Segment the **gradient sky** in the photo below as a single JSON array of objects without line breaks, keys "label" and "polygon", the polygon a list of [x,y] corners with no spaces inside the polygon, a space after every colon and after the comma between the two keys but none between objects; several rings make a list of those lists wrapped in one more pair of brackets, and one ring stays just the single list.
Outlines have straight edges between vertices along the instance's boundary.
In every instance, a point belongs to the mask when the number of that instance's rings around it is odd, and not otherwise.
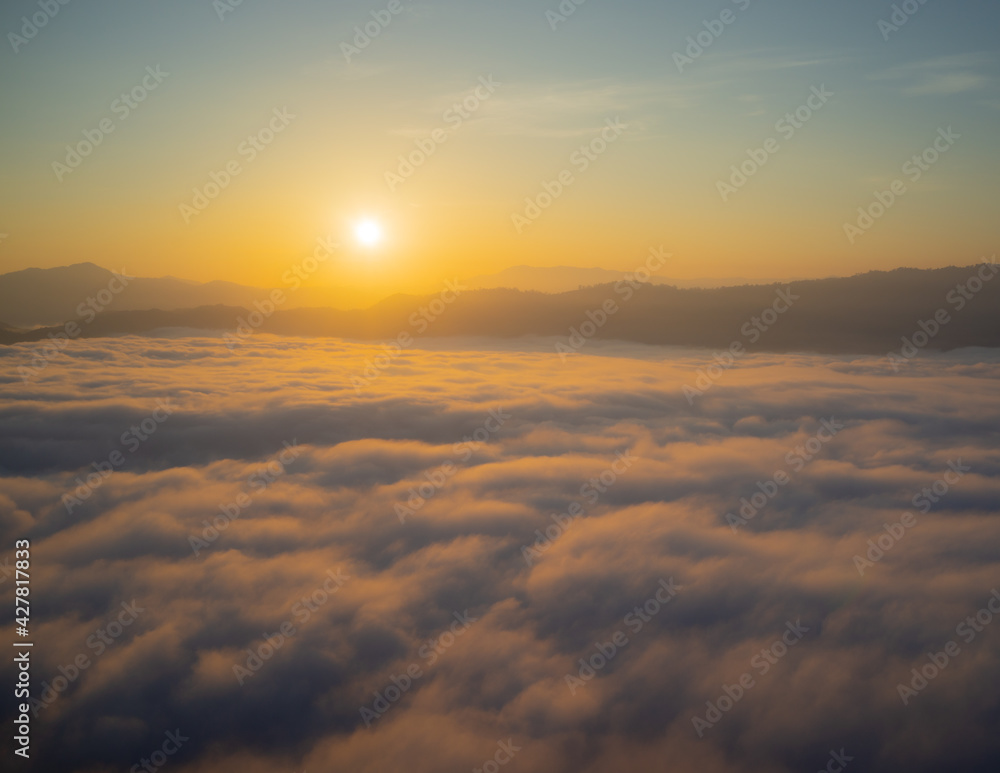
[{"label": "gradient sky", "polygon": [[[2,109],[0,159],[0,272],[89,261],[135,274],[275,285],[327,235],[344,245],[312,278],[318,284],[415,291],[435,288],[445,277],[491,273],[512,265],[575,265],[633,270],[653,245],[673,253],[670,277],[815,277],[894,267],[969,264],[996,252],[1000,119],[996,43],[1000,6],[986,0],[931,0],[886,41],[876,24],[893,13],[889,1],[809,2],[787,0],[692,3],[588,0],[553,31],[544,13],[558,2],[461,0],[409,3],[349,65],[340,46],[388,2],[244,2],[222,18],[210,2],[71,2],[15,52],[10,38],[40,6],[13,0],[0,9]],[[902,174],[902,166],[949,126],[962,137],[855,245],[847,240],[843,226]],[[395,192],[384,177],[419,140],[448,127],[444,112],[488,75],[501,84]],[[780,151],[735,195],[723,202],[716,184],[769,137],[779,138]],[[575,183],[519,235],[510,217],[564,169],[573,170]],[[701,56],[680,73],[672,55],[728,7],[736,18]],[[179,208],[233,159],[243,170],[203,212],[186,223]],[[571,154],[616,116],[629,127],[584,173],[570,162]],[[58,180],[52,165],[106,117],[115,128],[77,169]],[[790,140],[779,137],[774,124],[822,85],[835,94]],[[237,148],[284,107],[296,117],[252,163]],[[170,75],[126,118],[111,105],[157,65]],[[377,249],[359,248],[350,231],[363,217],[377,218],[387,233]]]}]

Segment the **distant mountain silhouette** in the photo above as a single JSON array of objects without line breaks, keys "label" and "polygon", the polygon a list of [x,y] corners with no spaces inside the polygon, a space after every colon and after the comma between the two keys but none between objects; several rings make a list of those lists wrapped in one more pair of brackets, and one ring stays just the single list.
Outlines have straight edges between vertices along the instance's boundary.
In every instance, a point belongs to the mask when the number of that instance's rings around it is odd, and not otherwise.
[{"label": "distant mountain silhouette", "polygon": [[[508,268],[494,274],[477,276],[462,281],[471,289],[495,289],[500,288],[551,293],[562,293],[593,285],[613,283],[623,279],[629,272],[608,270],[601,268],[584,268],[564,266],[552,267],[535,267],[522,265]],[[745,278],[698,279],[682,280],[669,278],[669,269],[665,268],[650,278],[651,284],[665,284],[685,288],[710,288],[751,284],[768,284],[776,280],[749,280]]]},{"label": "distant mountain silhouette", "polygon": [[[11,325],[26,327],[55,324],[79,317],[78,310],[81,304],[109,287],[116,276],[113,272],[92,263],[80,263],[68,266],[48,269],[33,268],[0,275],[0,319]],[[106,311],[126,311],[160,309],[182,309],[221,305],[249,307],[254,301],[268,296],[270,289],[222,281],[200,283],[168,276],[158,278],[138,277],[128,280],[124,290],[114,296]],[[495,274],[462,281],[471,289],[506,288],[553,293],[560,293],[587,286],[619,281],[626,273],[598,268],[580,268],[566,267],[544,268],[518,266]],[[315,307],[360,308],[376,302],[385,296],[377,291],[343,287],[334,289],[305,287],[288,292],[284,308]],[[745,280],[694,280],[673,283],[679,286],[715,286],[744,284]],[[660,282],[655,276],[651,281]]]},{"label": "distant mountain silhouette", "polygon": [[[91,263],[81,263],[64,267],[45,269],[32,268],[0,276],[0,315],[6,323],[23,326],[52,324],[78,318],[78,306],[103,290],[107,291],[115,277],[115,273]],[[129,279],[107,308],[118,311],[157,308],[192,308],[205,305],[224,304],[236,306],[248,305],[261,296],[262,290],[222,281],[200,284],[171,277]],[[112,287],[121,288],[121,280]]]},{"label": "distant mountain silhouette", "polygon": [[[256,324],[259,332],[298,336],[325,336],[388,341],[406,332],[415,338],[449,336],[569,336],[571,328],[580,329],[610,299],[618,307],[595,332],[594,338],[724,349],[737,340],[753,351],[812,351],[828,353],[886,353],[900,348],[902,336],[913,337],[921,321],[930,321],[941,308],[951,317],[930,340],[927,348],[945,350],[969,346],[1000,347],[1000,279],[989,282],[959,310],[948,298],[962,298],[952,290],[976,274],[978,266],[929,270],[901,269],[843,278],[803,281],[790,284],[792,294],[799,296],[779,319],[753,339],[745,332],[749,321],[771,307],[783,285],[760,285],[714,289],[680,289],[675,287],[642,285],[626,300],[626,285],[604,284],[554,295],[501,289],[467,291],[442,309],[433,320],[436,296],[392,296],[365,310],[348,311],[326,308],[279,309],[268,317],[252,317],[247,308],[216,306],[185,310],[106,311],[81,328],[84,337],[145,333],[159,328],[176,327],[236,333],[238,324]],[[0,328],[0,343],[41,340],[62,326],[29,331]]]},{"label": "distant mountain silhouette", "polygon": [[[103,290],[107,290],[115,277],[115,273],[89,262],[48,269],[34,268],[0,275],[0,317],[6,323],[21,326],[53,325],[66,320],[79,318],[78,307]],[[268,297],[269,289],[221,281],[201,283],[168,276],[157,278],[136,277],[128,280],[124,290],[114,296],[106,311],[125,311],[159,309],[183,309],[214,305],[249,306],[257,299]],[[348,307],[357,306],[352,300],[364,296],[347,288],[331,289],[303,287],[289,294],[287,307],[303,305],[319,306],[342,302]],[[379,296],[369,296],[369,303]]]},{"label": "distant mountain silhouette", "polygon": [[[180,328],[210,331],[224,330],[232,327],[237,316],[247,314],[246,310],[240,307],[218,305],[178,310],[106,311],[97,316],[88,324],[83,324],[77,319],[72,320],[80,329],[79,338],[97,338],[132,334],[140,335],[164,328]],[[29,328],[13,328],[0,324],[0,345],[47,340],[50,335],[65,335],[65,325]]]}]

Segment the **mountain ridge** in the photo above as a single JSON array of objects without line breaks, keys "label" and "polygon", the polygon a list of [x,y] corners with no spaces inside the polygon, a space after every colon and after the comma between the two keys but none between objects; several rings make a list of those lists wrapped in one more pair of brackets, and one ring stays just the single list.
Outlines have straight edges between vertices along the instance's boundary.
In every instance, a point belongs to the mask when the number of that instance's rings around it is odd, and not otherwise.
[{"label": "mountain ridge", "polygon": [[[22,327],[54,325],[74,317],[79,306],[109,287],[117,273],[89,261],[52,268],[28,268],[0,275],[0,319],[9,324]],[[160,277],[132,277],[122,272],[125,287],[114,294],[113,309],[119,311],[194,308],[219,304],[246,307],[270,295],[273,289],[240,284],[224,280],[197,282],[168,275]],[[619,281],[629,273],[598,268],[514,266],[495,274],[482,275],[461,281],[471,289],[491,289],[508,288],[557,294],[596,284]],[[287,296],[286,308],[326,307],[344,309],[363,309],[388,297],[346,287],[326,288],[304,286],[292,291],[281,287]],[[659,284],[691,285],[698,282],[709,283],[713,280],[694,280],[676,281],[655,277],[649,281]]]},{"label": "mountain ridge", "polygon": [[[285,335],[392,341],[403,337],[485,336],[499,338],[546,336],[612,339],[641,343],[726,349],[738,342],[762,351],[812,351],[826,353],[883,353],[900,348],[903,337],[919,337],[920,326],[944,309],[949,319],[928,337],[927,348],[944,350],[970,346],[1000,347],[1000,282],[991,282],[1000,268],[976,266],[867,272],[852,277],[710,289],[679,288],[663,285],[618,283],[597,285],[555,295],[501,288],[463,291],[449,301],[445,295],[395,295],[360,311],[319,307],[281,308],[218,305],[176,310],[104,311],[88,323],[77,321],[80,338],[140,334],[167,327],[219,331],[232,344],[257,332]],[[39,341],[69,330],[63,325],[32,330],[0,328],[0,344]],[[955,289],[984,271],[992,277],[966,300]]]}]

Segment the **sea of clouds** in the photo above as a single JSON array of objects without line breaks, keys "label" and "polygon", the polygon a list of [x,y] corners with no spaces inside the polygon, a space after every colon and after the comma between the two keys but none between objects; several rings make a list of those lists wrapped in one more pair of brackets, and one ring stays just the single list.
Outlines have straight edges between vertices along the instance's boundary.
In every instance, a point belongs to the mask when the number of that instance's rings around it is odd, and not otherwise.
[{"label": "sea of clouds", "polygon": [[[360,390],[353,381],[382,350],[370,344],[257,336],[232,353],[215,338],[173,337],[76,341],[27,384],[15,374],[31,347],[11,346],[0,354],[0,597],[13,607],[14,540],[31,539],[32,665],[31,769],[92,772],[165,767],[178,773],[515,771],[519,773],[610,773],[623,770],[732,771],[995,771],[1000,760],[1000,624],[989,604],[1000,612],[1000,354],[983,350],[921,355],[896,374],[882,358],[749,354],[691,404],[681,389],[712,362],[711,352],[595,343],[563,361],[549,341],[441,341],[407,351]],[[8,698],[1,709],[8,737],[16,708]],[[13,685],[17,668],[6,657],[0,678]]]}]

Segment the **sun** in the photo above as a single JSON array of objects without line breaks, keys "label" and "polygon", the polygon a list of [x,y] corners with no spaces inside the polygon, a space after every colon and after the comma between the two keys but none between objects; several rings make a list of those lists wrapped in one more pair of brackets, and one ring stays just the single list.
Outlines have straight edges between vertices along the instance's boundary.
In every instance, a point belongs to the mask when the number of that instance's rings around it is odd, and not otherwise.
[{"label": "sun", "polygon": [[356,225],[354,230],[357,241],[362,245],[366,247],[373,247],[382,241],[383,235],[382,229],[380,225],[377,221],[371,219],[367,219],[360,222]]}]

